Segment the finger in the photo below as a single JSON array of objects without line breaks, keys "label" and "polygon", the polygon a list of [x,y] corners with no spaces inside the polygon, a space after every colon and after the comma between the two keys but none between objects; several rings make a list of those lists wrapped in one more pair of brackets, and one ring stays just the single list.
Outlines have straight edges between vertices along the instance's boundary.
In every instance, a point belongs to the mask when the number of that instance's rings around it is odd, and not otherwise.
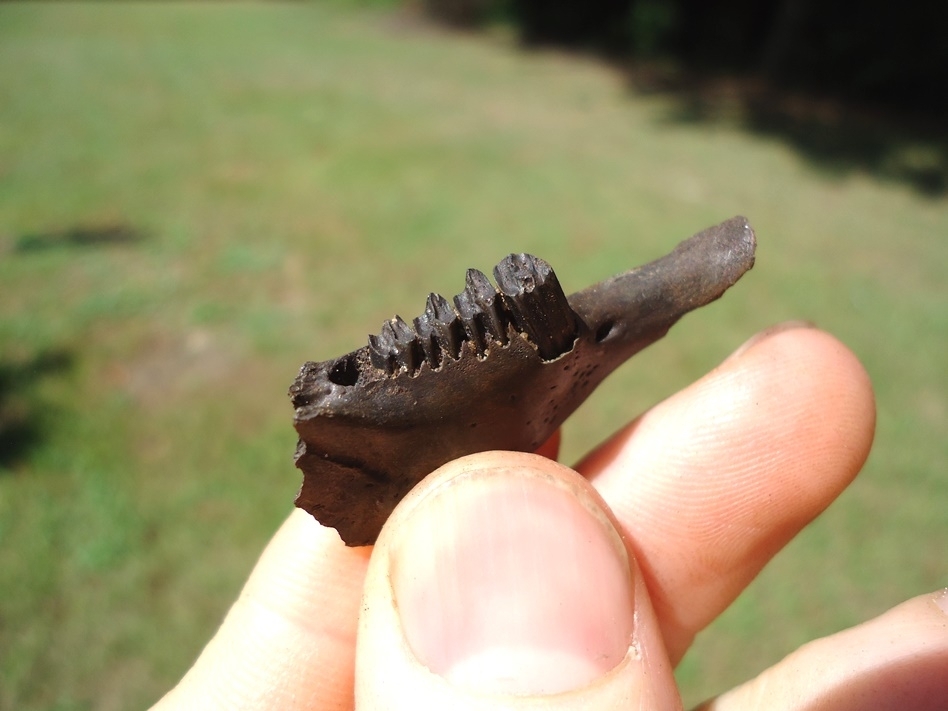
[{"label": "finger", "polygon": [[697,711],[744,711],[765,708],[771,711],[863,711],[868,708],[877,711],[942,711],[948,707],[948,589],[915,598],[862,625],[807,644],[753,680],[701,706]]},{"label": "finger", "polygon": [[680,659],[696,634],[725,609],[778,550],[837,497],[862,466],[870,448],[874,426],[874,402],[868,377],[856,358],[835,338],[814,329],[793,328],[763,334],[698,382],[647,412],[578,466],[608,502],[633,546],[660,620],[673,663]]},{"label": "finger", "polygon": [[370,548],[347,548],[334,530],[320,526],[309,514],[296,509],[267,547],[239,597],[220,628],[181,683],[159,702],[157,709],[211,709],[238,708],[323,711],[352,709],[356,627],[363,583]]},{"label": "finger", "polygon": [[356,705],[358,709],[449,709],[461,711],[538,708],[538,699],[547,711],[582,708],[590,710],[624,708],[679,709],[680,702],[643,581],[604,503],[584,478],[551,460],[525,453],[487,452],[452,461],[419,485],[396,509],[377,542],[368,571],[357,645]]},{"label": "finger", "polygon": [[558,429],[534,452],[539,455],[555,461],[558,459],[561,443],[561,429]]}]

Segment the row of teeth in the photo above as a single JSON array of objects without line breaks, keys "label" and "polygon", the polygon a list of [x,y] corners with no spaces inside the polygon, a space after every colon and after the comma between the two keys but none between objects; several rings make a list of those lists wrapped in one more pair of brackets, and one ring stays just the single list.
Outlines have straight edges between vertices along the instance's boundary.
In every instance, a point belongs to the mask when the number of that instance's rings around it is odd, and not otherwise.
[{"label": "row of teeth", "polygon": [[550,361],[571,350],[578,332],[577,319],[551,267],[543,260],[528,254],[511,254],[492,270],[499,288],[494,287],[485,274],[475,269],[467,270],[465,289],[455,297],[453,307],[443,296],[433,293],[429,295],[424,312],[409,324],[397,316],[384,324],[379,335],[369,337],[369,355],[373,366],[389,374],[403,370],[415,374],[425,361],[433,369],[439,368],[446,357],[458,360],[464,342],[470,343],[478,356],[485,357],[491,344],[508,345],[510,325],[518,333],[525,334],[536,347],[541,358]]}]

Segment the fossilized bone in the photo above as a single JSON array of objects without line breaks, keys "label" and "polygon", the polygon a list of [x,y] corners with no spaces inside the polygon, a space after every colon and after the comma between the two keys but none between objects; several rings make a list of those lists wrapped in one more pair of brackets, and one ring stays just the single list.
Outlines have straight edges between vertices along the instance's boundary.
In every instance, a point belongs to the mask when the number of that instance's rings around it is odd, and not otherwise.
[{"label": "fossilized bone", "polygon": [[495,449],[535,451],[618,365],[663,336],[685,313],[717,299],[753,265],[757,238],[745,218],[736,217],[691,237],[664,257],[566,297],[548,263],[529,254],[510,255],[495,267],[496,290],[481,271],[468,270],[465,289],[450,302],[435,293],[428,297],[425,311],[410,324],[397,316],[384,324],[378,336],[370,336],[368,345],[330,361],[305,363],[290,389],[299,441],[295,460],[305,477],[295,502],[324,525],[335,527],[348,546],[371,545],[397,502],[428,473],[460,455]]}]

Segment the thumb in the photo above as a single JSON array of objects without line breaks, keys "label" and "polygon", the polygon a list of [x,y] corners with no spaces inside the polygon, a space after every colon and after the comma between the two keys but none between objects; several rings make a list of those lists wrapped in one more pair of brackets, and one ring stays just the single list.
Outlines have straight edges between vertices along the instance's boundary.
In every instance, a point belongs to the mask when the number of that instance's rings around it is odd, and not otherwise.
[{"label": "thumb", "polygon": [[552,709],[681,708],[671,669],[642,578],[607,506],[586,480],[573,471],[542,457],[523,453],[488,452],[450,462],[419,485],[398,507],[382,531],[369,563],[357,642],[356,707],[360,709]]}]

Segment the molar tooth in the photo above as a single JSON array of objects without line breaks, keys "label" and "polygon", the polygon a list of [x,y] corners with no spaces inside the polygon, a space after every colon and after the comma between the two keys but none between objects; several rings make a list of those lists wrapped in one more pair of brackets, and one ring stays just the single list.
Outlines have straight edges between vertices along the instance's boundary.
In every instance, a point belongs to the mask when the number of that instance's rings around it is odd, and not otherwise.
[{"label": "molar tooth", "polygon": [[378,336],[374,335],[369,335],[369,350],[370,360],[373,366],[389,374],[394,372],[395,353],[394,352],[395,338],[389,322],[385,322],[382,327]]},{"label": "molar tooth", "polygon": [[479,356],[485,356],[487,346],[483,322],[477,317],[480,313],[480,308],[475,302],[472,294],[466,289],[453,298],[464,329],[470,342]]},{"label": "molar tooth", "polygon": [[450,305],[446,298],[439,294],[435,293],[430,293],[426,303],[426,312],[430,313],[433,320],[448,321],[453,319],[457,319],[458,315]]},{"label": "molar tooth", "polygon": [[466,291],[470,292],[474,302],[479,308],[481,314],[480,319],[484,328],[486,336],[504,345],[508,343],[507,327],[508,319],[503,298],[491,283],[485,274],[475,269],[469,269],[466,278],[467,284]]},{"label": "molar tooth", "polygon": [[[431,368],[435,369],[440,366],[442,355],[442,349],[433,322],[434,317],[433,312],[430,306],[426,306],[426,311],[413,320],[413,324],[428,363]],[[431,296],[429,296],[429,305],[431,300]]]},{"label": "molar tooth", "polygon": [[571,308],[554,272],[548,263],[532,255],[523,253],[509,255],[494,268],[494,274],[501,292],[505,298],[513,321],[518,330],[527,334],[536,346],[541,357],[545,360],[552,360],[569,351],[578,335],[578,327],[575,314]]},{"label": "molar tooth", "polygon": [[435,293],[429,295],[426,307],[426,313],[438,344],[442,352],[446,353],[455,360],[459,357],[461,348],[464,338],[464,329],[458,314],[444,297]]},{"label": "molar tooth", "polygon": [[423,349],[416,333],[401,317],[397,315],[387,323],[394,335],[394,351],[396,362],[410,373],[415,373],[419,368],[424,357]]}]

